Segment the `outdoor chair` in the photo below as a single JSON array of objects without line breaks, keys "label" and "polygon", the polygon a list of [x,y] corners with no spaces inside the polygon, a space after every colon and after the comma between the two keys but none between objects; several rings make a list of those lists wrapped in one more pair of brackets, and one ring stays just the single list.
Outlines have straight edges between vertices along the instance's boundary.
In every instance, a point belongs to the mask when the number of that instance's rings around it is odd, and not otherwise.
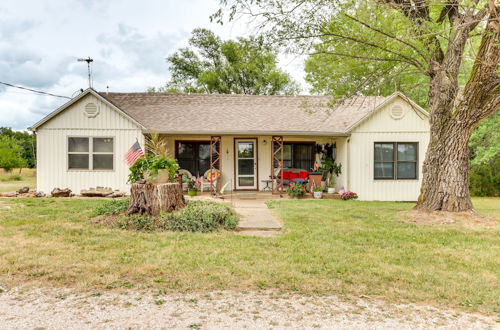
[{"label": "outdoor chair", "polygon": [[212,181],[214,182],[214,186],[217,187],[217,184],[221,175],[220,171],[216,169],[212,170],[214,171],[213,179],[211,176],[211,171],[209,168],[204,174],[202,180],[201,186],[200,189],[202,193],[206,187],[209,191],[210,190],[210,186]]}]

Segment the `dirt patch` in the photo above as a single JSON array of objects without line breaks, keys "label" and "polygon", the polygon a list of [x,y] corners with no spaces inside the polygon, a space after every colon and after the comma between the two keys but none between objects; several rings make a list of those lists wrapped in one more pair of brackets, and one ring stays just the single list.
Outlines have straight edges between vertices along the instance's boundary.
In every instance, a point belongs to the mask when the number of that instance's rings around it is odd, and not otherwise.
[{"label": "dirt patch", "polygon": [[159,292],[130,290],[122,293],[104,292],[93,292],[85,294],[74,294],[64,289],[37,289],[29,292],[13,289],[0,294],[0,323],[3,329],[36,328],[59,329],[129,329],[189,328],[194,329],[258,329],[283,328],[366,329],[477,329],[492,328],[496,327],[494,317],[478,314],[414,304],[389,304],[370,297],[320,296],[309,296],[271,291],[236,292],[232,291],[215,291],[203,294],[163,294]]},{"label": "dirt patch", "polygon": [[475,212],[447,212],[441,211],[431,212],[427,212],[416,210],[412,210],[408,211],[403,211],[398,213],[402,216],[403,221],[425,225],[429,224],[452,225],[456,225],[471,229],[500,228],[500,218],[489,216],[479,214]]}]

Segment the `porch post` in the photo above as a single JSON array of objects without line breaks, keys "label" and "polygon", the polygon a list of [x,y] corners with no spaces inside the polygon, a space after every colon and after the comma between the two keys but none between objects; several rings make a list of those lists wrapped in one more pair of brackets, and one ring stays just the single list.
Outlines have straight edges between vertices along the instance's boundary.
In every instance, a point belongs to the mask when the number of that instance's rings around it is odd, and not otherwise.
[{"label": "porch post", "polygon": [[[271,161],[271,172],[272,190],[272,194],[278,194],[281,196],[283,192],[283,182],[282,177],[284,161],[284,155],[283,136],[272,136],[271,149],[272,154]],[[275,167],[275,162],[279,163],[276,169]]]},{"label": "porch post", "polygon": [[217,191],[216,182],[219,180],[214,180],[214,173],[219,170],[219,175],[218,179],[220,179],[222,175],[221,168],[221,161],[220,157],[221,147],[221,136],[211,136],[210,139],[210,179],[211,177],[210,186],[210,191],[212,196],[217,196]]}]

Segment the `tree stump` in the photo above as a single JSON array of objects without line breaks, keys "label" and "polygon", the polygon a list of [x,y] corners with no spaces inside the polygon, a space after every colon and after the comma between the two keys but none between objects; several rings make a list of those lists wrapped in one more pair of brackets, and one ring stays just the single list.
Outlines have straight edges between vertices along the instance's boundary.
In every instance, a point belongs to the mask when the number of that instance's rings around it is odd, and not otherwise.
[{"label": "tree stump", "polygon": [[128,210],[128,214],[140,214],[159,215],[160,211],[171,212],[184,207],[185,203],[181,185],[177,183],[151,184],[153,183],[134,183],[131,187],[131,196]]}]

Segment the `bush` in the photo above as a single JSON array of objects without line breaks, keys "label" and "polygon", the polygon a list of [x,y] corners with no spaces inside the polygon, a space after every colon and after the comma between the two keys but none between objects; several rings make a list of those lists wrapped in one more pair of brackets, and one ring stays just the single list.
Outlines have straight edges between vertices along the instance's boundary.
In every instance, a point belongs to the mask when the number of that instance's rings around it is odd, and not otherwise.
[{"label": "bush", "polygon": [[9,180],[14,181],[21,181],[22,179],[21,175],[12,175],[9,179]]},{"label": "bush", "polygon": [[122,199],[106,201],[101,205],[96,208],[93,213],[94,216],[105,215],[116,215],[123,214],[127,211],[129,204],[129,200],[128,198],[126,199]]},{"label": "bush", "polygon": [[306,190],[304,185],[300,183],[292,182],[287,188],[286,190],[287,194],[291,197],[301,197],[305,194]]},{"label": "bush", "polygon": [[222,203],[201,201],[188,201],[187,205],[181,210],[163,215],[162,220],[169,224],[169,229],[176,231],[201,232],[212,232],[222,227],[228,229],[235,229],[237,224],[237,220],[236,216],[230,207]]},{"label": "bush", "polygon": [[99,222],[123,229],[143,231],[164,230],[195,232],[212,232],[221,228],[230,229],[235,229],[237,225],[237,218],[231,207],[222,203],[203,201],[187,201],[186,206],[180,210],[170,213],[165,213],[155,217],[147,215],[133,215],[129,216],[125,214],[127,210],[129,203],[128,199],[108,201],[97,207],[93,212],[93,216],[104,216],[119,215],[119,217],[104,219]]},{"label": "bush", "polygon": [[358,198],[357,194],[351,191],[343,191],[340,196],[342,200],[358,199],[356,198]]}]

